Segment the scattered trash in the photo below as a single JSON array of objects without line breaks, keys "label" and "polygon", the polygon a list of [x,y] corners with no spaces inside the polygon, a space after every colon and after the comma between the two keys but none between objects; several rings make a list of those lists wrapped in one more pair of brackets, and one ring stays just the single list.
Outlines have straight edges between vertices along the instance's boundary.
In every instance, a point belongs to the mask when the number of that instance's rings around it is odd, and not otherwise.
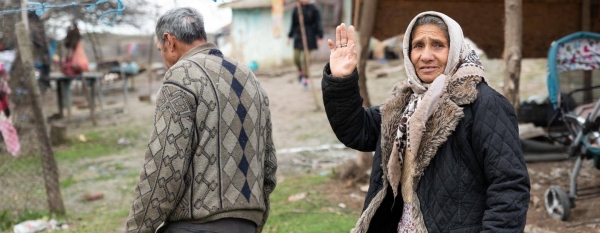
[{"label": "scattered trash", "polygon": [[342,203],[339,203],[338,206],[339,207],[343,209],[346,208],[346,204]]},{"label": "scattered trash", "polygon": [[50,228],[55,230],[57,229],[61,229],[61,227],[58,223],[58,221],[54,219],[51,219],[49,222],[49,224]]},{"label": "scattered trash", "polygon": [[128,145],[130,144],[130,140],[129,140],[125,138],[121,138],[116,142],[120,145]]},{"label": "scattered trash", "polygon": [[294,195],[289,196],[288,199],[289,202],[293,202],[298,201],[304,199],[307,195],[307,193],[305,192],[301,192],[303,193],[299,193]]},{"label": "scattered trash", "polygon": [[540,198],[536,196],[532,196],[531,199],[531,201],[533,209],[535,209],[539,207],[540,205]]},{"label": "scattered trash", "polygon": [[52,219],[49,221],[50,229],[55,230],[64,230],[69,229],[69,228],[68,224],[64,223],[61,223],[54,219]]},{"label": "scattered trash", "polygon": [[528,170],[529,174],[534,175],[536,174],[536,171],[530,168],[528,168]]},{"label": "scattered trash", "polygon": [[542,187],[539,183],[535,183],[531,186],[533,190],[538,190],[542,188]]},{"label": "scattered trash", "polygon": [[101,199],[105,196],[101,193],[96,193],[92,194],[85,194],[81,197],[85,200],[88,201],[92,201],[100,199]]},{"label": "scattered trash", "polygon": [[552,168],[554,169],[550,172],[550,176],[554,179],[567,176],[569,175],[569,173],[566,169],[558,167],[559,168]]},{"label": "scattered trash", "polygon": [[39,219],[40,220],[29,220],[15,225],[13,229],[14,233],[33,233],[42,231],[50,227],[50,225],[47,221]]},{"label": "scattered trash", "polygon": [[365,185],[360,186],[360,190],[363,192],[368,192],[369,186],[369,184],[365,184]]},{"label": "scattered trash", "polygon": [[81,142],[87,142],[87,138],[84,136],[86,135],[80,134],[79,133],[78,138]]},{"label": "scattered trash", "polygon": [[352,198],[359,199],[357,200],[362,200],[365,198],[363,197],[362,196],[355,193],[351,193],[349,196]]},{"label": "scattered trash", "polygon": [[543,229],[531,224],[529,224],[525,226],[524,233],[556,233],[553,231],[551,231]]}]

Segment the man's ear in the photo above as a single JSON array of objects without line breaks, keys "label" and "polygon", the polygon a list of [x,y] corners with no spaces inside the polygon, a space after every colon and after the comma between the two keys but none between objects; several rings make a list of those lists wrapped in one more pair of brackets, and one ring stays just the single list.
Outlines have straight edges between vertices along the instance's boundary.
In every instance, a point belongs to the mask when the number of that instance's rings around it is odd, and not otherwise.
[{"label": "man's ear", "polygon": [[171,52],[175,50],[175,38],[174,36],[167,33],[164,33],[163,35],[165,43],[165,48],[167,51],[171,51]]}]

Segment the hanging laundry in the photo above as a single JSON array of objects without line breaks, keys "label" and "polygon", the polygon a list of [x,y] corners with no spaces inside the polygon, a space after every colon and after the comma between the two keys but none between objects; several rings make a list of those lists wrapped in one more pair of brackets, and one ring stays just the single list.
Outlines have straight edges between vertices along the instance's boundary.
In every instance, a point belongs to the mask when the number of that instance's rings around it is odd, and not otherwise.
[{"label": "hanging laundry", "polygon": [[133,42],[132,42],[128,44],[127,51],[127,55],[131,56],[135,56],[137,53],[137,47],[138,47],[137,43]]},{"label": "hanging laundry", "polygon": [[8,152],[12,154],[13,156],[17,156],[20,152],[20,145],[18,135],[16,130],[12,124],[10,120],[10,112],[9,108],[8,95],[12,92],[8,84],[8,78],[9,80],[8,72],[2,63],[0,63],[0,133],[1,133],[7,148]]}]

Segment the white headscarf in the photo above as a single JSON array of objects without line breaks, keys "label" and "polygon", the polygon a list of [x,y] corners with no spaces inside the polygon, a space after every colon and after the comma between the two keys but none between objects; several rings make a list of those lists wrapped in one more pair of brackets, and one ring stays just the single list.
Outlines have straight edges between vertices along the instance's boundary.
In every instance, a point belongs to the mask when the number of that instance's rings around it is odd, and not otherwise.
[{"label": "white headscarf", "polygon": [[413,91],[418,94],[424,93],[427,89],[421,80],[417,76],[414,65],[411,60],[409,52],[411,44],[410,43],[410,38],[413,27],[416,21],[423,16],[428,15],[436,16],[441,18],[447,26],[448,30],[448,34],[450,39],[449,43],[450,45],[447,63],[443,75],[449,76],[459,63],[461,59],[467,56],[471,49],[470,49],[468,44],[464,42],[464,38],[462,29],[456,21],[446,15],[445,14],[433,11],[427,11],[419,14],[410,22],[404,35],[403,46],[404,62],[409,84]]}]

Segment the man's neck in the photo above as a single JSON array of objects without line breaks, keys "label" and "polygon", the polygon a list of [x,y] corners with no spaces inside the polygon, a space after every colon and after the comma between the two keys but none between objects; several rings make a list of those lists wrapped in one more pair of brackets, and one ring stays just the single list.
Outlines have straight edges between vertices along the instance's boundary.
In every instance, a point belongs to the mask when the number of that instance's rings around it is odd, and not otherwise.
[{"label": "man's neck", "polygon": [[181,47],[180,48],[182,53],[180,54],[184,54],[188,51],[194,48],[207,43],[205,40],[197,40],[190,44],[187,44],[181,43]]},{"label": "man's neck", "polygon": [[178,60],[182,58],[181,57],[189,51],[199,46],[208,43],[204,40],[197,40],[190,44],[187,44],[180,42],[177,50],[179,56]]}]

